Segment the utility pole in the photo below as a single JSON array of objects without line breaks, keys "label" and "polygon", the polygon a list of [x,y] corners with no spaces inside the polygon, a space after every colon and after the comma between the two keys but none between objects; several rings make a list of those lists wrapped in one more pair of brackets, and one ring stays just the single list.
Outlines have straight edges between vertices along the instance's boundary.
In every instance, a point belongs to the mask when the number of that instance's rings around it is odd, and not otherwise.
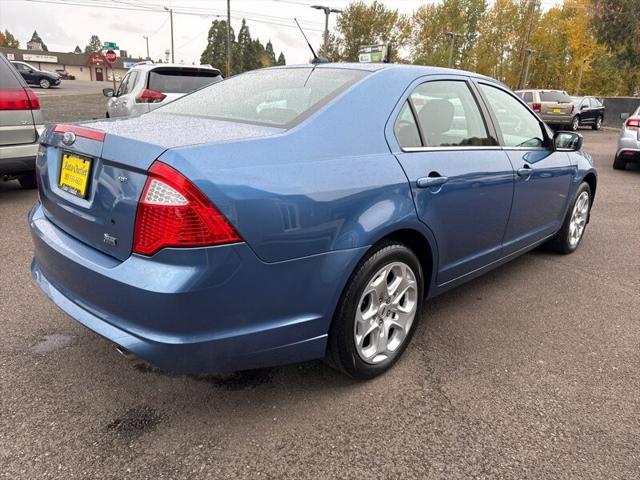
[{"label": "utility pole", "polygon": [[230,0],[227,0],[227,14],[226,37],[226,77],[231,77],[231,38],[230,33],[231,29],[230,22],[231,17],[230,6]]},{"label": "utility pole", "polygon": [[171,40],[171,62],[175,64],[174,53],[174,39],[173,18],[173,12],[172,8],[164,7],[164,10],[169,12],[170,16],[170,20]]},{"label": "utility pole", "polygon": [[329,17],[330,13],[334,13],[338,14],[342,13],[342,10],[336,9],[326,6],[316,5],[312,5],[311,8],[324,11],[325,15],[325,26],[323,40],[323,47],[324,55],[326,55],[328,47],[329,37],[328,25],[329,23]]},{"label": "utility pole", "polygon": [[528,81],[529,69],[531,56],[535,54],[536,52],[535,50],[529,49],[525,49],[526,61],[526,68],[524,74],[524,78],[521,89],[522,88],[526,88]]},{"label": "utility pole", "polygon": [[146,41],[146,58],[147,60],[150,59],[149,52],[149,38],[147,35],[143,35],[143,37]]},{"label": "utility pole", "polygon": [[527,46],[529,42],[531,32],[533,25],[533,21],[535,10],[539,5],[539,0],[529,0],[530,4],[529,21],[527,30],[525,38],[523,44],[523,48],[521,57],[522,59],[520,72],[518,84],[518,88],[523,88],[526,83],[523,79],[523,74],[525,67],[526,56],[526,52]]},{"label": "utility pole", "polygon": [[581,63],[580,67],[578,80],[576,88],[575,95],[578,96],[580,92],[581,84],[583,76],[584,65],[585,65],[588,60],[589,59],[584,59]]},{"label": "utility pole", "polygon": [[449,68],[453,68],[453,62],[454,48],[456,37],[461,36],[461,34],[460,33],[452,32],[444,32],[444,35],[450,38],[451,39],[449,49],[449,59],[448,66]]}]

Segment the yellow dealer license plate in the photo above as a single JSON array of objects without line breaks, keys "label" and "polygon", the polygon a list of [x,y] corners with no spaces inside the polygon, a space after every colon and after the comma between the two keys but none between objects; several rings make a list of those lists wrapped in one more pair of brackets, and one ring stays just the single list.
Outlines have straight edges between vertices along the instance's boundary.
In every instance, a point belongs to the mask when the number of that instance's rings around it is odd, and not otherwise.
[{"label": "yellow dealer license plate", "polygon": [[67,152],[63,152],[62,157],[60,175],[58,184],[59,188],[69,193],[82,198],[86,198],[90,170],[91,166],[91,159]]},{"label": "yellow dealer license plate", "polygon": [[561,109],[559,108],[553,108],[553,113],[561,113]]}]

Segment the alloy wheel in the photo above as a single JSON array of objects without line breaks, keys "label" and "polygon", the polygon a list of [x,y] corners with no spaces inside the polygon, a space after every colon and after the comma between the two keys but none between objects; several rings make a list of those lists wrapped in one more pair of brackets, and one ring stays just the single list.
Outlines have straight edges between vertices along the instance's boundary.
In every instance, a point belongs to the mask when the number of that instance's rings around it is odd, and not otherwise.
[{"label": "alloy wheel", "polygon": [[575,248],[578,244],[583,234],[587,222],[589,207],[589,192],[583,191],[576,200],[570,220],[568,241],[571,248]]},{"label": "alloy wheel", "polygon": [[409,333],[417,312],[418,300],[418,289],[415,272],[404,262],[393,262],[382,267],[371,277],[366,286],[358,304],[354,326],[354,338],[356,350],[362,360],[370,364],[377,364],[391,357],[403,344]]},{"label": "alloy wheel", "polygon": [[573,118],[572,123],[572,129],[573,131],[577,131],[579,127],[579,119],[577,116]]},{"label": "alloy wheel", "polygon": [[42,88],[46,89],[50,87],[50,83],[49,80],[42,78],[39,83],[41,87]]}]

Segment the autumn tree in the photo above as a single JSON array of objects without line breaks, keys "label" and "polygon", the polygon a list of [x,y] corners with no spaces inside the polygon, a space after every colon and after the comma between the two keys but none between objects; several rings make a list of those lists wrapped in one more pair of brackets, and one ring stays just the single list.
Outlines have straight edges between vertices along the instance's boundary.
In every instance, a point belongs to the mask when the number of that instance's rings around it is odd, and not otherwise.
[{"label": "autumn tree", "polygon": [[0,47],[15,48],[19,48],[19,41],[9,31],[5,29],[4,33],[0,30]]},{"label": "autumn tree", "polygon": [[388,8],[381,1],[375,0],[369,5],[362,1],[357,1],[349,4],[337,18],[336,33],[329,36],[329,46],[326,52],[321,48],[321,56],[326,56],[333,61],[358,61],[358,51],[360,46],[381,43],[391,43],[391,60],[396,62],[400,59],[398,53],[409,43],[411,31],[411,23],[408,17],[399,13],[397,9]]},{"label": "autumn tree", "polygon": [[411,48],[413,62],[418,64],[448,66],[451,39],[445,35],[445,32],[451,32],[456,34],[453,52],[453,65],[459,68],[472,69],[475,63],[474,52],[478,42],[480,22],[487,7],[485,0],[445,0],[439,4],[426,4],[419,7],[412,17],[413,27],[412,44]]}]

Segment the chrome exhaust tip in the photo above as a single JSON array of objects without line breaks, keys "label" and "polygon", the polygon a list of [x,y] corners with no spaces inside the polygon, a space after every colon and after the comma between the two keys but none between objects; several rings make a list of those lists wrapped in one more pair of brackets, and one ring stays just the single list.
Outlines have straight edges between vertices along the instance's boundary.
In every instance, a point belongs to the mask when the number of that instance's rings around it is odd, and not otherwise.
[{"label": "chrome exhaust tip", "polygon": [[116,351],[129,360],[134,360],[137,358],[136,357],[133,353],[118,345],[115,346]]}]

